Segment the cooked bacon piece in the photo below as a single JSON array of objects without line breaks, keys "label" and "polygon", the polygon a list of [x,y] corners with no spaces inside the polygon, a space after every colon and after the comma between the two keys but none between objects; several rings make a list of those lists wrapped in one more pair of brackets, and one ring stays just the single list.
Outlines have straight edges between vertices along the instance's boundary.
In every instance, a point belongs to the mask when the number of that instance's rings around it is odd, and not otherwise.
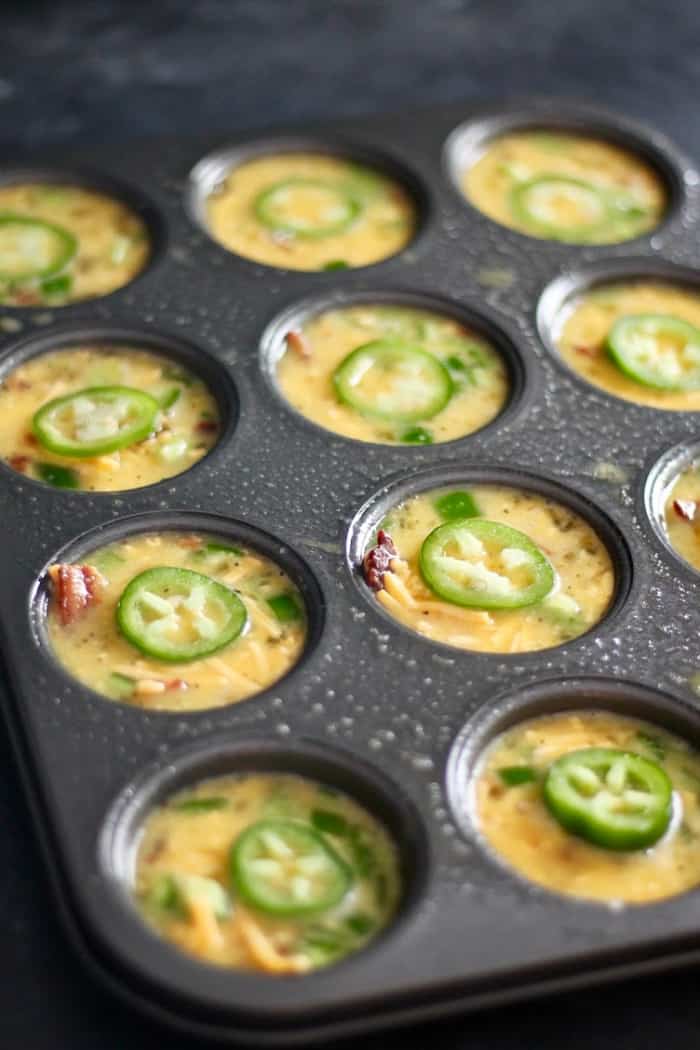
[{"label": "cooked bacon piece", "polygon": [[4,380],[3,385],[7,390],[14,391],[19,391],[26,390],[31,388],[31,383],[19,376],[15,375],[10,375]]},{"label": "cooked bacon piece", "polygon": [[21,473],[26,473],[30,464],[31,460],[29,456],[21,454],[17,454],[8,458],[8,464],[15,470]]},{"label": "cooked bacon piece", "polygon": [[215,432],[218,428],[218,423],[213,420],[200,420],[196,425],[196,430],[202,432]]},{"label": "cooked bacon piece", "polygon": [[594,347],[579,345],[574,347],[575,352],[591,358],[596,358],[599,353],[598,349]]},{"label": "cooked bacon piece", "polygon": [[162,836],[156,839],[144,858],[147,863],[151,863],[158,859],[163,853],[167,845],[167,839]]},{"label": "cooked bacon piece", "polygon": [[39,443],[38,440],[34,434],[28,431],[24,438],[25,443],[33,447],[37,447]]},{"label": "cooked bacon piece", "polygon": [[18,289],[14,291],[14,298],[19,305],[33,305],[40,304],[42,301],[41,295],[37,291],[33,291],[29,289]]},{"label": "cooked bacon piece", "polygon": [[397,550],[392,539],[388,533],[380,529],[377,534],[377,544],[367,552],[363,560],[363,567],[365,579],[369,587],[378,591],[384,587],[384,574],[390,570],[390,561],[397,556]]},{"label": "cooked bacon piece", "polygon": [[172,690],[176,690],[183,691],[188,689],[188,683],[184,680],[180,678],[175,678],[165,682],[165,689],[169,691]]},{"label": "cooked bacon piece", "polygon": [[697,510],[698,505],[697,501],[681,499],[673,501],[673,508],[676,514],[683,520],[691,522],[694,520]]},{"label": "cooked bacon piece", "polygon": [[301,359],[307,359],[311,357],[312,353],[310,345],[301,332],[293,330],[289,330],[284,337],[288,348],[298,355]]},{"label": "cooked bacon piece", "polygon": [[61,624],[66,626],[83,614],[90,604],[99,602],[104,581],[99,572],[90,565],[54,564],[49,569],[49,575],[52,582],[54,595],[56,600]]},{"label": "cooked bacon piece", "polygon": [[203,541],[200,536],[192,535],[186,535],[178,538],[177,541],[178,545],[190,549],[200,549],[203,545]]}]

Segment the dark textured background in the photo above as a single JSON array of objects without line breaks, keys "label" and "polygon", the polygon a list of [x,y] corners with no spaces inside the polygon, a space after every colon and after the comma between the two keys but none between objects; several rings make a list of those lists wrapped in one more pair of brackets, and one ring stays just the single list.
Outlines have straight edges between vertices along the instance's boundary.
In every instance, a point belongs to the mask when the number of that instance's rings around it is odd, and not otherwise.
[{"label": "dark textured background", "polygon": [[[156,0],[137,4],[103,0],[81,3],[23,1],[0,6],[0,146],[7,164],[18,147],[83,147],[93,142],[132,140],[208,130],[233,133],[261,125],[507,95],[555,95],[606,104],[655,123],[700,163],[700,4],[693,0],[495,0],[315,0]],[[57,926],[4,734],[0,734],[0,1046],[4,1050],[186,1050],[196,1045],[154,1029],[97,990],[74,961]],[[696,1050],[700,1045],[700,1006],[697,971],[641,981],[468,1017],[458,1021],[360,1041],[364,1050],[467,1050],[640,1050],[661,1045],[669,1050]]]}]

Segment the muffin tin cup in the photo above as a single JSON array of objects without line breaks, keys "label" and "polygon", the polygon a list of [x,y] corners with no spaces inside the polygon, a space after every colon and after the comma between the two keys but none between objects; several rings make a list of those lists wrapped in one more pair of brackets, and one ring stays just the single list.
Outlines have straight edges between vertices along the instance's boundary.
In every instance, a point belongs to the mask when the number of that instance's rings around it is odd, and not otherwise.
[{"label": "muffin tin cup", "polygon": [[[302,558],[273,536],[246,523],[212,515],[172,511],[165,513],[152,512],[119,519],[113,523],[88,532],[55,554],[50,563],[89,561],[90,554],[110,544],[149,533],[188,532],[213,536],[229,542],[238,542],[261,554],[284,570],[298,589],[306,610],[307,630],[302,651],[298,659],[280,679],[243,702],[249,702],[272,691],[310,656],[323,633],[325,609],[325,598],[314,575]],[[54,672],[70,684],[79,685],[82,690],[89,693],[89,689],[72,676],[53,653],[47,630],[50,587],[47,565],[39,575],[30,599],[30,617],[33,640],[43,659],[53,665]],[[192,712],[180,711],[151,711],[151,716],[199,717],[219,708],[204,708]],[[121,703],[94,693],[101,702]]]},{"label": "muffin tin cup", "polygon": [[655,258],[624,256],[594,262],[560,272],[545,286],[534,307],[535,324],[543,345],[549,352],[554,363],[588,394],[593,394],[615,404],[626,406],[631,414],[646,413],[650,421],[658,414],[695,418],[698,413],[639,404],[616,396],[612,393],[588,381],[565,362],[558,350],[556,343],[557,326],[570,305],[580,296],[594,289],[621,283],[640,281],[655,281],[677,286],[700,295],[700,270]]},{"label": "muffin tin cup", "polygon": [[700,582],[700,572],[673,549],[666,531],[664,517],[665,501],[669,491],[677,477],[700,459],[700,439],[693,441],[685,441],[667,450],[652,463],[639,492],[638,507],[640,516],[674,572],[681,572],[696,583]]},{"label": "muffin tin cup", "polygon": [[[655,689],[686,717],[700,660],[700,616],[695,579],[667,558],[638,501],[649,469],[665,450],[697,439],[695,414],[659,412],[600,396],[557,365],[535,322],[535,305],[552,282],[629,259],[649,273],[698,266],[698,173],[662,136],[637,129],[611,115],[576,107],[578,126],[605,134],[602,124],[655,162],[674,185],[678,203],[660,229],[624,245],[570,246],[525,238],[480,216],[454,188],[443,165],[450,133],[495,111],[456,107],[248,136],[222,155],[214,138],[140,144],[138,151],[103,147],[70,162],[70,172],[110,172],[87,180],[97,188],[129,187],[149,201],[163,242],[143,276],[109,297],[58,309],[0,309],[0,374],[25,355],[100,333],[178,356],[206,378],[229,414],[218,446],[192,469],[153,486],[120,493],[72,493],[48,488],[1,468],[3,583],[0,593],[0,652],[7,679],[3,708],[62,915],[78,949],[97,976],[130,1002],[173,1027],[227,1042],[246,1038],[255,1045],[296,1045],[421,1019],[687,961],[700,951],[700,899],[695,891],[653,906],[613,912],[534,890],[495,862],[452,811],[451,752],[473,715],[499,710],[503,693],[523,695],[543,679],[570,680],[600,674]],[[125,895],[123,857],[145,806],[191,773],[246,755],[335,779],[392,821],[409,869],[406,906],[393,930],[338,966],[299,980],[218,971],[177,954],[139,923]],[[43,626],[46,568],[59,556],[78,556],[126,533],[162,528],[188,528],[238,537],[278,559],[302,587],[312,624],[306,651],[291,673],[251,700],[195,713],[151,712],[102,698],[65,674],[47,650]],[[467,479],[533,487],[585,516],[610,547],[618,574],[617,596],[607,617],[581,638],[553,649],[511,655],[465,652],[423,640],[383,614],[356,573],[364,542],[386,507],[409,493]],[[514,398],[501,416],[477,433],[440,446],[406,448],[353,442],[300,420],[282,403],[270,375],[282,325],[310,310],[359,299],[440,307],[494,338],[515,369]],[[338,153],[383,166],[413,190],[424,218],[416,237],[401,253],[368,267],[320,274],[280,270],[228,254],[188,211],[212,164],[293,145]],[[572,107],[552,101],[501,107],[504,118],[571,124]],[[32,158],[31,170],[49,179],[65,177],[65,158]]]},{"label": "muffin tin cup", "polygon": [[287,743],[263,738],[214,739],[168,758],[167,766],[160,761],[125,788],[108,813],[103,824],[98,849],[100,867],[114,904],[108,911],[109,923],[101,921],[106,940],[128,965],[138,957],[143,976],[166,988],[179,999],[188,998],[224,1013],[247,1011],[251,1018],[273,1018],[277,1024],[294,1023],[299,1013],[298,979],[265,977],[204,964],[177,951],[147,929],[136,912],[130,894],[140,827],[150,810],[184,787],[210,777],[260,772],[302,775],[343,791],[373,813],[384,825],[398,847],[403,890],[399,908],[391,924],[363,950],[326,970],[316,971],[303,978],[310,997],[317,999],[317,1009],[342,1007],[342,985],[359,976],[364,985],[364,972],[399,949],[401,928],[424,893],[429,866],[428,845],[419,815],[404,792],[379,770],[347,753],[307,739],[296,739]]},{"label": "muffin tin cup", "polygon": [[[627,150],[647,161],[665,184],[669,195],[669,204],[666,215],[659,225],[644,235],[635,237],[622,243],[632,245],[663,234],[682,217],[687,207],[687,188],[697,186],[698,175],[688,158],[683,157],[661,133],[641,123],[630,120],[596,107],[540,100],[524,105],[487,110],[460,125],[451,132],[445,144],[444,155],[445,170],[456,191],[462,196],[461,177],[465,170],[476,162],[491,142],[503,135],[531,130],[542,130],[591,136]],[[534,240],[526,234],[511,229],[518,236]],[[569,250],[582,249],[582,245],[567,245]],[[536,237],[535,243],[549,243]],[[593,246],[602,249],[611,245]]]},{"label": "muffin tin cup", "polygon": [[389,479],[381,490],[371,497],[358,512],[348,531],[346,555],[349,570],[362,595],[380,616],[397,624],[376,600],[374,593],[366,584],[362,571],[363,557],[372,536],[382,520],[397,505],[419,494],[450,486],[493,485],[523,490],[555,501],[572,510],[592,527],[610,554],[615,580],[611,601],[600,620],[581,635],[561,645],[544,650],[507,653],[459,649],[426,638],[398,625],[415,639],[432,648],[449,648],[452,653],[462,653],[473,658],[519,662],[533,660],[554,649],[569,648],[592,635],[602,638],[607,632],[619,629],[616,621],[624,608],[633,587],[634,577],[630,553],[620,529],[610,518],[589,500],[568,487],[563,486],[553,477],[530,471],[523,467],[464,462],[457,465],[442,465]]},{"label": "muffin tin cup", "polygon": [[[511,878],[524,884],[535,893],[554,894],[581,908],[619,908],[620,904],[569,897],[530,881],[498,855],[481,832],[475,810],[474,791],[482,757],[490,744],[497,736],[526,721],[565,712],[590,711],[609,712],[657,725],[700,747],[700,714],[697,709],[673,696],[633,681],[598,676],[546,679],[494,698],[492,703],[478,711],[465,725],[455,741],[447,765],[447,789],[453,815],[467,841],[477,844],[508,872]],[[664,907],[664,901],[639,904],[626,904],[627,909]],[[698,890],[688,890],[688,894],[697,896]]]},{"label": "muffin tin cup", "polygon": [[[218,148],[200,159],[189,173],[185,204],[190,217],[221,250],[241,263],[274,271],[278,268],[231,251],[218,241],[209,228],[206,213],[206,200],[226,178],[241,164],[263,157],[294,153],[314,153],[364,165],[394,180],[406,190],[414,203],[416,222],[413,234],[407,245],[396,254],[400,255],[419,240],[429,219],[429,199],[422,182],[411,170],[381,150],[368,148],[362,141],[355,142],[333,135],[320,137],[279,135],[266,138],[257,137],[246,142]],[[333,273],[291,270],[296,273],[302,272],[312,279],[332,281]],[[385,262],[381,259],[352,269],[364,271]]]},{"label": "muffin tin cup", "polygon": [[138,185],[115,177],[104,170],[92,167],[89,163],[74,165],[64,160],[52,158],[49,165],[28,165],[6,167],[0,174],[0,188],[17,184],[31,184],[36,183],[74,186],[86,190],[92,190],[114,199],[130,208],[145,224],[149,242],[149,254],[143,267],[125,284],[102,296],[71,302],[64,305],[0,306],[1,311],[19,317],[40,317],[48,313],[63,318],[72,316],[73,312],[83,307],[119,299],[125,292],[149,274],[152,269],[158,265],[168,249],[168,228],[163,216],[145,191]]},{"label": "muffin tin cup", "polygon": [[327,312],[358,306],[396,306],[430,312],[440,317],[456,321],[483,338],[499,353],[507,371],[509,390],[504,404],[494,418],[472,432],[445,442],[438,442],[422,449],[424,455],[439,455],[442,450],[467,441],[476,434],[483,437],[489,428],[507,426],[525,413],[539,378],[535,363],[519,352],[517,336],[490,310],[482,305],[468,304],[405,288],[376,291],[367,286],[363,289],[334,291],[293,303],[272,320],[263,333],[261,341],[261,368],[272,392],[280,401],[283,409],[302,425],[312,427],[332,439],[379,449],[389,447],[408,458],[415,455],[415,447],[357,440],[327,429],[301,413],[287,400],[277,380],[277,367],[286,350],[285,335]]},{"label": "muffin tin cup", "polygon": [[[172,475],[152,484],[134,489],[97,491],[71,491],[62,493],[77,499],[107,497],[118,498],[145,490],[153,491],[165,486],[171,486],[176,479],[199,469],[205,460],[210,467],[219,452],[231,444],[239,417],[239,400],[235,384],[228,371],[211,355],[198,346],[172,333],[165,331],[123,325],[117,326],[101,325],[93,321],[83,322],[77,321],[53,324],[48,328],[16,340],[0,357],[0,382],[4,381],[16,369],[28,361],[54,351],[66,350],[81,345],[101,347],[123,347],[150,352],[182,366],[202,380],[216,401],[220,423],[217,441],[202,457],[180,474]],[[37,480],[20,475],[22,484],[35,485],[46,490],[46,485]],[[17,480],[19,475],[4,461],[0,459],[0,471],[10,474]]]}]

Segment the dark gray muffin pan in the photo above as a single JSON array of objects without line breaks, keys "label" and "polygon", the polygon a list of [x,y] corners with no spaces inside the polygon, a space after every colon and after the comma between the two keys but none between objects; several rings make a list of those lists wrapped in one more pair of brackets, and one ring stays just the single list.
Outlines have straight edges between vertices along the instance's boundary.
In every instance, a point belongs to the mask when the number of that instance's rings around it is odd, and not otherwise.
[{"label": "dark gray muffin pan", "polygon": [[[85,158],[21,157],[1,178],[74,178],[123,196],[142,212],[154,233],[151,264],[133,283],[103,299],[55,309],[0,309],[0,377],[29,355],[87,339],[149,346],[195,367],[218,397],[224,423],[218,447],[188,472],[144,489],[98,494],[52,490],[0,466],[3,586],[0,592],[0,647],[6,673],[4,710],[67,931],[96,976],[152,1016],[200,1036],[263,1045],[296,1045],[682,963],[700,956],[700,889],[653,905],[616,908],[561,897],[529,884],[488,852],[469,814],[469,776],[486,741],[517,719],[565,707],[606,707],[655,720],[700,743],[695,676],[700,667],[700,577],[668,549],[658,523],[660,485],[693,454],[700,436],[693,414],[656,410],[617,400],[585,383],[560,363],[550,337],[557,312],[572,295],[594,283],[652,275],[698,285],[699,176],[694,166],[658,134],[612,115],[562,103],[522,103],[477,111],[462,107],[264,134],[220,146],[210,138],[96,149]],[[334,967],[304,977],[275,979],[209,967],[177,952],[143,926],[128,893],[138,829],[148,808],[185,784],[211,774],[250,769],[294,770],[346,789],[385,821],[400,847],[406,891],[396,923],[364,951]],[[59,557],[76,557],[127,533],[162,528],[200,529],[251,544],[278,561],[299,584],[309,611],[309,639],[300,663],[277,685],[245,703],[191,714],[145,711],[103,699],[66,675],[49,653],[45,633],[47,567]],[[522,485],[566,502],[590,521],[610,549],[618,579],[609,615],[583,637],[548,651],[513,655],[474,654],[431,643],[386,617],[357,571],[365,540],[389,507],[412,491],[479,481]],[[392,300],[438,308],[475,326],[498,345],[510,371],[513,395],[501,416],[475,435],[443,445],[392,447],[352,442],[322,430],[289,409],[275,386],[274,367],[288,322],[331,304]],[[233,255],[211,239],[202,225],[202,198],[230,164],[257,152],[316,147],[374,164],[406,182],[422,217],[414,241],[400,254],[371,267],[324,273],[283,272]],[[456,166],[475,156],[493,134],[528,124],[588,131],[639,150],[666,178],[672,203],[658,230],[626,244],[582,248],[535,240],[496,225],[469,205],[456,187]]]}]

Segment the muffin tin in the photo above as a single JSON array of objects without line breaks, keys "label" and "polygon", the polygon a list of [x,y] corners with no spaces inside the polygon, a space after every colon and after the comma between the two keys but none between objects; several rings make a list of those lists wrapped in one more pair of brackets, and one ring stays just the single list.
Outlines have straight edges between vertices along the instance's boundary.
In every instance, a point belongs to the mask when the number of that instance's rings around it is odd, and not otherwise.
[{"label": "muffin tin", "polygon": [[[291,1046],[682,963],[700,956],[700,889],[657,904],[620,909],[561,897],[526,883],[489,854],[471,821],[466,783],[480,748],[494,733],[521,718],[581,703],[644,715],[700,743],[700,725],[693,682],[700,665],[698,576],[670,552],[657,531],[654,480],[698,438],[694,416],[614,400],[562,367],[549,338],[554,312],[579,287],[621,276],[659,276],[697,283],[700,177],[696,169],[658,134],[601,111],[550,102],[477,111],[465,106],[258,136],[219,149],[211,138],[95,149],[84,159],[32,158],[2,177],[73,178],[125,196],[146,217],[155,240],[150,266],[130,285],[100,300],[63,307],[0,310],[0,376],[30,354],[86,339],[141,344],[185,361],[213,386],[225,421],[218,447],[186,473],[135,492],[93,493],[51,490],[1,467],[3,576],[0,643],[8,684],[4,708],[60,908],[76,946],[100,979],[140,1008],[175,1027],[215,1039]],[[197,778],[251,768],[296,771],[342,787],[386,821],[401,851],[406,890],[397,922],[361,954],[303,978],[271,978],[210,968],[172,950],[141,923],[127,891],[139,821],[150,805]],[[303,658],[274,688],[238,705],[190,714],[151,712],[104,700],[67,676],[48,651],[44,629],[48,565],[139,530],[192,528],[240,540],[277,560],[301,587],[311,624]],[[523,485],[568,503],[596,527],[614,557],[618,583],[612,609],[599,625],[570,643],[542,652],[508,655],[475,654],[428,642],[385,616],[357,572],[364,541],[387,508],[408,492],[471,480]],[[506,411],[480,432],[444,445],[395,447],[352,442],[319,429],[288,408],[275,387],[273,364],[287,320],[330,305],[395,299],[459,316],[495,340],[507,359],[514,389]],[[328,150],[376,164],[406,182],[422,216],[415,238],[401,254],[368,268],[322,273],[277,270],[227,253],[201,227],[201,196],[231,160],[292,147]],[[641,151],[667,179],[671,203],[665,224],[648,236],[620,245],[581,247],[534,240],[497,225],[474,210],[454,186],[455,163],[499,131],[535,124],[590,131]]]}]

